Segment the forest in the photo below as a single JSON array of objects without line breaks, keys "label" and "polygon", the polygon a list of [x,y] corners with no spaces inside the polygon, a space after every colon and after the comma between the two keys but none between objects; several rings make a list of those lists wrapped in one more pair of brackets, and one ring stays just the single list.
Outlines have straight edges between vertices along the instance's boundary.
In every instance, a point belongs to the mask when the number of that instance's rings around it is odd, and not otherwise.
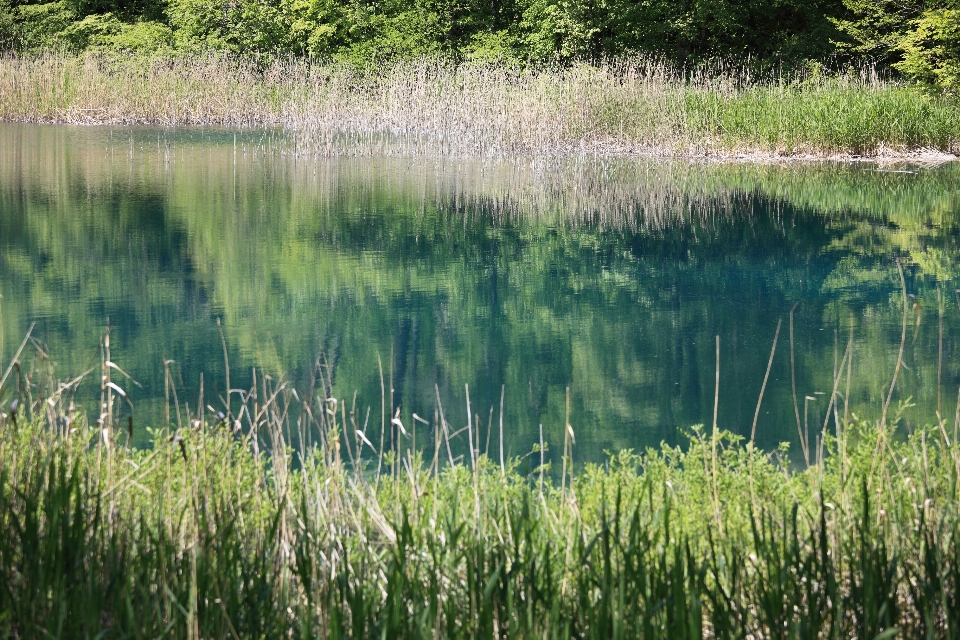
[{"label": "forest", "polygon": [[575,61],[596,62],[630,56],[646,56],[683,70],[725,64],[767,75],[800,69],[837,71],[866,66],[938,93],[954,93],[960,85],[960,3],[953,0],[633,0],[55,0],[0,0],[0,49],[21,56],[43,51],[74,53],[90,50],[166,56],[214,51],[243,57],[262,65],[283,57],[375,67],[384,63],[411,58],[437,58],[460,63],[476,60],[543,66],[565,65]]}]

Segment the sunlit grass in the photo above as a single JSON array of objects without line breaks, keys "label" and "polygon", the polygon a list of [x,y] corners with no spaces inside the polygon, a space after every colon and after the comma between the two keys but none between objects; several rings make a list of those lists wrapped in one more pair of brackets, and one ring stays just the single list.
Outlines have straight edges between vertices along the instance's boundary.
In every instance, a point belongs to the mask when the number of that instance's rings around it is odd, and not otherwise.
[{"label": "sunlit grass", "polygon": [[[110,360],[107,340],[103,343],[100,415],[86,420],[72,400],[80,379],[57,384],[44,376],[46,358],[17,372],[5,393],[0,433],[0,635],[16,638],[65,637],[309,638],[324,637],[572,637],[596,638],[889,637],[949,637],[960,625],[960,573],[957,426],[939,421],[906,434],[900,418],[905,402],[878,421],[858,419],[838,394],[830,403],[838,410],[809,445],[811,465],[797,469],[779,451],[765,452],[726,432],[693,429],[686,446],[615,454],[602,464],[576,465],[574,429],[567,427],[562,460],[538,443],[527,456],[502,460],[496,447],[502,431],[496,419],[474,421],[437,404],[430,420],[406,414],[364,416],[352,402],[325,396],[322,377],[312,392],[261,378],[248,390],[218,400],[185,398],[167,371],[170,427],[154,431],[151,449],[126,447],[133,424],[122,386],[130,384]],[[834,387],[843,387],[845,354]]]}]

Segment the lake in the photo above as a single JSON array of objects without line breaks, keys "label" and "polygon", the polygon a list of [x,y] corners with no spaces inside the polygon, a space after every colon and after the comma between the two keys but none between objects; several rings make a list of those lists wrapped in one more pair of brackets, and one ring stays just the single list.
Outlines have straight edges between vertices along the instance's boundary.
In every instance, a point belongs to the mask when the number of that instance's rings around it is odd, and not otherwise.
[{"label": "lake", "polygon": [[[401,153],[389,144],[308,156],[287,154],[283,134],[250,131],[1,124],[0,137],[0,357],[4,370],[31,323],[36,323],[28,353],[44,349],[60,377],[77,375],[100,361],[99,338],[111,326],[112,359],[141,385],[121,381],[135,406],[136,442],[147,443],[144,425],[160,425],[165,400],[164,359],[171,363],[182,400],[195,407],[202,374],[206,403],[218,410],[227,375],[218,320],[222,322],[233,388],[249,388],[253,370],[303,390],[324,385],[378,424],[383,398],[409,427],[413,411],[432,422],[439,397],[449,423],[466,426],[466,389],[483,438],[496,447],[502,394],[506,454],[525,455],[543,434],[555,452],[561,449],[568,391],[577,462],[604,460],[604,452],[681,442],[683,430],[713,423],[715,400],[718,426],[749,437],[777,328],[778,339],[756,424],[756,442],[770,449],[785,441],[798,451],[798,426],[819,434],[830,404],[835,375],[850,342],[850,378],[838,381],[839,412],[878,418],[903,343],[903,358],[891,407],[911,398],[901,426],[935,421],[937,408],[951,426],[957,412],[960,336],[957,261],[960,250],[960,168],[957,163],[729,163],[574,157],[476,159]],[[96,373],[88,381],[87,410],[95,411]],[[0,394],[6,404],[19,393],[11,380]],[[907,295],[905,323],[899,259]]]}]

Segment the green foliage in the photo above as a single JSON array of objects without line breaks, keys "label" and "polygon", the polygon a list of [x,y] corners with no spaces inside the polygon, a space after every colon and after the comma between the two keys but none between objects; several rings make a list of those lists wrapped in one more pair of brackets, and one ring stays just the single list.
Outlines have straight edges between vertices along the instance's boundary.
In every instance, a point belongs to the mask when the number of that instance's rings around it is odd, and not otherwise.
[{"label": "green foliage", "polygon": [[170,51],[173,44],[173,31],[165,24],[154,21],[144,21],[131,24],[124,23],[117,32],[103,38],[103,42],[97,43],[102,47],[110,50],[146,52]]},{"label": "green foliage", "polygon": [[766,1],[700,0],[681,4],[655,0],[636,3],[631,0],[386,0],[376,3],[354,0],[69,0],[43,4],[4,0],[0,12],[0,49],[30,50],[66,48],[75,51],[87,49],[152,50],[170,47],[192,53],[212,49],[250,57],[260,63],[292,55],[372,66],[387,60],[433,57],[460,60],[488,60],[548,63],[606,59],[633,54],[653,55],[676,64],[697,66],[716,59],[746,61],[759,70],[801,65],[806,60],[825,60],[838,51],[850,58],[892,64],[910,78],[943,88],[956,81],[956,13],[943,5],[887,0],[782,0]]},{"label": "green foliage", "polygon": [[110,13],[89,15],[78,21],[72,23],[59,34],[61,38],[77,50],[82,50],[92,46],[101,46],[115,35],[121,31],[123,23]]},{"label": "green foliage", "polygon": [[14,14],[13,8],[10,0],[0,0],[0,51],[8,51],[13,49],[16,44]]},{"label": "green foliage", "polygon": [[62,1],[39,4],[29,4],[15,5],[12,18],[15,48],[20,50],[61,49],[67,48],[68,44],[61,34],[77,19],[77,14],[67,3]]},{"label": "green foliage", "polygon": [[762,59],[794,62],[799,59],[820,57],[829,53],[832,26],[826,18],[839,11],[839,5],[831,0],[808,0],[804,2],[750,2],[704,1],[681,4],[656,0],[640,3],[623,0],[592,0],[588,2],[573,2],[566,0],[532,0],[525,8],[521,22],[524,44],[534,59],[602,59],[630,52],[642,52],[681,62],[697,62],[712,58],[741,59],[748,55]]},{"label": "green foliage", "polygon": [[[898,425],[859,420],[824,436],[826,459],[803,471],[730,435],[694,429],[684,447],[623,452],[560,479],[516,459],[501,467],[482,455],[475,464],[432,465],[430,452],[395,451],[379,460],[372,448],[351,448],[346,424],[329,417],[316,445],[294,454],[282,436],[293,397],[288,393],[283,406],[269,401],[246,436],[224,419],[198,420],[180,430],[155,430],[150,450],[129,449],[112,430],[94,429],[57,399],[46,405],[57,414],[51,426],[29,419],[40,404],[20,406],[0,416],[0,632],[10,638],[77,637],[388,638],[485,637],[618,639],[716,637],[949,637],[960,622],[960,525],[956,486],[960,453],[940,425],[897,436]],[[340,403],[318,397],[335,410]]]},{"label": "green foliage", "polygon": [[[53,46],[64,38],[73,46],[103,47],[82,34],[102,31],[106,25],[83,23],[61,38],[60,33],[72,22],[82,22],[90,16],[110,16],[124,23],[160,22],[171,26],[177,46],[189,51],[211,48],[252,56],[260,60],[290,54],[367,63],[387,59],[440,56],[455,60],[472,59],[550,62],[605,58],[640,52],[687,64],[714,58],[738,58],[746,56],[768,61],[791,62],[829,54],[832,28],[828,18],[840,10],[839,0],[813,0],[742,3],[728,0],[703,0],[682,6],[660,0],[638,3],[627,0],[593,0],[584,3],[561,0],[387,0],[373,4],[359,0],[275,0],[226,2],[219,0],[63,0],[62,7],[69,12],[58,26],[34,11],[21,12],[20,21],[31,35],[15,45],[19,49]],[[16,1],[14,6],[33,6]]]},{"label": "green foliage", "polygon": [[938,9],[928,11],[915,21],[912,30],[903,37],[898,44],[898,49],[903,53],[903,59],[894,66],[907,76],[928,86],[938,88],[953,93],[960,91],[960,9]]},{"label": "green foliage", "polygon": [[283,4],[283,11],[287,18],[289,25],[288,33],[290,40],[287,51],[316,58],[327,58],[354,40],[361,38],[369,31],[367,9],[363,4],[351,4],[326,0],[286,0]]},{"label": "green foliage", "polygon": [[847,38],[837,43],[841,51],[863,55],[875,61],[889,62],[896,59],[896,47],[909,30],[912,21],[922,13],[926,5],[925,0],[910,0],[902,2],[898,0],[844,0],[846,15],[834,19],[834,23]]},{"label": "green foliage", "polygon": [[79,16],[86,16],[98,14],[112,14],[117,16],[125,22],[134,22],[142,20],[163,20],[166,0],[65,0],[73,11]]},{"label": "green foliage", "polygon": [[168,5],[167,12],[178,47],[189,50],[209,48],[247,54],[255,57],[286,50],[286,32],[281,9],[278,3],[247,0],[227,4],[214,0],[173,0]]},{"label": "green foliage", "polygon": [[[53,46],[75,52],[91,49],[114,51],[130,51],[153,52],[163,49],[169,49],[172,44],[172,31],[165,23],[154,21],[125,22],[112,12],[83,14],[75,4],[63,2],[36,5],[26,4],[18,6],[9,19],[8,41],[15,42],[24,50],[35,50]],[[0,40],[2,40],[5,26],[0,22]]]},{"label": "green foliage", "polygon": [[385,0],[376,4],[358,0],[70,0],[44,4],[5,0],[10,10],[0,12],[0,47],[24,51],[44,48],[150,50],[171,46],[189,52],[213,49],[250,57],[260,63],[291,55],[372,65],[388,60],[433,57],[460,60],[488,60],[550,63],[583,60],[597,61],[630,54],[653,55],[676,64],[696,66],[716,59],[746,61],[759,70],[801,65],[805,60],[826,60],[836,52],[885,64],[900,62],[897,68],[912,78],[943,87],[955,77],[955,16],[941,5],[889,0],[781,0],[767,1],[700,0],[680,4],[657,0],[588,0]]},{"label": "green foliage", "polygon": [[857,55],[863,55],[893,67],[909,79],[932,89],[956,93],[960,76],[960,11],[952,0],[909,1],[883,0],[844,0],[849,15],[833,21],[847,37],[846,41],[838,43],[840,50]]}]

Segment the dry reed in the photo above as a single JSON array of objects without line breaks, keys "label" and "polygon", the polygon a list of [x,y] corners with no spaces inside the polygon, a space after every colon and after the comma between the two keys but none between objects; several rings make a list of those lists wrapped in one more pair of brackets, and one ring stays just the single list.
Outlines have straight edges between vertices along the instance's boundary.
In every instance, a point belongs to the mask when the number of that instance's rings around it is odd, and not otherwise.
[{"label": "dry reed", "polygon": [[689,156],[906,153],[924,149],[948,152],[960,150],[960,115],[950,98],[927,96],[876,76],[869,68],[835,77],[803,76],[757,79],[732,67],[683,73],[650,59],[623,60],[600,66],[582,64],[563,69],[523,68],[499,64],[453,64],[424,60],[396,63],[374,73],[340,65],[323,65],[296,60],[276,61],[262,70],[246,62],[214,55],[191,58],[128,58],[89,54],[77,58],[47,54],[28,58],[7,57],[0,62],[0,120],[92,124],[218,125],[283,129],[290,134],[288,150],[297,154],[343,155],[360,152],[441,153],[484,156],[563,153],[672,155]]}]

